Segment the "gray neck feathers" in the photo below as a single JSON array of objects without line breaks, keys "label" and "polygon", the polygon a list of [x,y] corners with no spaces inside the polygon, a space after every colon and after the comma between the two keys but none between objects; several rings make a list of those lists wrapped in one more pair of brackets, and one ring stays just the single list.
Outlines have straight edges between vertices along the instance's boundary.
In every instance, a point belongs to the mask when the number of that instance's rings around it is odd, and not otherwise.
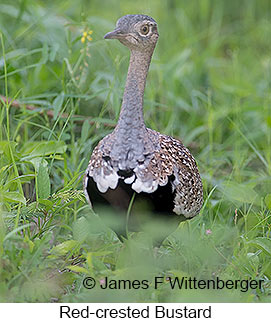
[{"label": "gray neck feathers", "polygon": [[139,51],[131,50],[130,62],[127,77],[120,115],[118,123],[114,131],[115,135],[115,141],[111,153],[111,158],[117,162],[120,169],[130,169],[136,167],[138,161],[144,161],[144,138],[147,132],[143,117],[143,101],[146,79],[153,51]]}]

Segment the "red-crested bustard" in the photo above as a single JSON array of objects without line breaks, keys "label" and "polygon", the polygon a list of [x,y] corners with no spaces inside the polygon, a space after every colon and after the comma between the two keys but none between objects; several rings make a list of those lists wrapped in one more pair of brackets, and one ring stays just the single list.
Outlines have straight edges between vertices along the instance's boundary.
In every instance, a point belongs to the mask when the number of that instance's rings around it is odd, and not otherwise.
[{"label": "red-crested bustard", "polygon": [[[95,148],[92,154],[84,179],[84,189],[88,202],[94,205],[94,209],[99,208],[99,205],[109,204],[115,209],[123,212],[118,212],[118,216],[128,209],[132,197],[135,192],[134,204],[147,205],[148,212],[152,214],[151,220],[155,223],[155,219],[166,219],[166,227],[173,218],[176,224],[187,218],[191,218],[197,215],[202,207],[203,195],[201,178],[194,158],[186,147],[178,140],[153,130],[146,127],[143,118],[143,98],[146,79],[153,52],[159,36],[155,19],[145,15],[125,15],[118,20],[115,29],[104,36],[105,39],[117,39],[130,49],[130,61],[124,94],[119,119],[114,131],[101,140]],[[120,235],[125,233],[125,219],[121,219],[124,224],[122,229],[116,231]],[[130,221],[136,224],[137,220],[133,221],[133,208]],[[142,209],[136,212],[136,206],[134,213],[142,213]]]}]

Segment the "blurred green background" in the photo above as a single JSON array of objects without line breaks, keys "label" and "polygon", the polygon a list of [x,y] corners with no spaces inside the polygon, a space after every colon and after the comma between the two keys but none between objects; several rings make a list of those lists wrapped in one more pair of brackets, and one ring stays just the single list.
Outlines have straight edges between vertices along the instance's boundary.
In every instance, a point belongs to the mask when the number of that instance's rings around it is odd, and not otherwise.
[{"label": "blurred green background", "polygon": [[[271,0],[221,1],[209,0],[193,1],[140,1],[70,1],[0,0],[0,125],[0,301],[5,302],[60,302],[133,301],[147,302],[222,301],[243,302],[270,301],[271,253],[270,225],[271,205]],[[123,15],[135,13],[149,14],[157,21],[160,37],[152,60],[145,93],[145,119],[147,126],[180,139],[187,145],[197,160],[204,186],[205,204],[199,216],[181,225],[159,248],[152,249],[147,236],[158,228],[151,228],[148,234],[133,234],[122,244],[113,233],[87,206],[82,191],[82,176],[94,147],[101,138],[111,131],[118,118],[129,59],[129,51],[117,41],[104,41],[103,35],[114,28],[117,19]],[[152,284],[148,290],[118,290],[104,291],[95,286],[95,292],[84,288],[82,284],[85,276],[92,276],[101,281],[106,277],[113,279],[152,279],[156,276],[169,276],[209,279],[217,276],[223,279],[264,279],[263,289],[245,291],[170,290],[168,280],[156,291]]]}]

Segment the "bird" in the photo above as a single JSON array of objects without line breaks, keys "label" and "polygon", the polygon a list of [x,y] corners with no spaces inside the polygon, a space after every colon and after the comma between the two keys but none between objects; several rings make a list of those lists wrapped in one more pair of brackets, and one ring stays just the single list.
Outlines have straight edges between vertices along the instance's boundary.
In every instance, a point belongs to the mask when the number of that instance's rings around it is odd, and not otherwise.
[{"label": "bird", "polygon": [[[174,229],[184,220],[191,219],[199,213],[203,203],[203,189],[201,179],[195,159],[181,141],[170,136],[146,127],[143,115],[143,99],[147,76],[151,60],[159,35],[156,21],[152,17],[142,14],[132,14],[121,17],[117,22],[115,29],[104,36],[106,40],[116,39],[130,50],[130,60],[119,118],[116,126],[113,131],[102,139],[93,150],[88,166],[85,173],[83,185],[86,199],[94,210],[107,204],[116,211],[116,220],[122,214],[126,214],[132,199],[134,200],[130,216],[131,228],[137,231],[139,219],[144,219],[144,206],[147,214],[151,214],[151,225],[160,220],[164,220],[162,227],[172,231],[170,223],[174,223]],[[117,236],[125,237],[125,228],[124,223],[120,228],[116,226]],[[136,204],[143,207],[137,209]]]}]

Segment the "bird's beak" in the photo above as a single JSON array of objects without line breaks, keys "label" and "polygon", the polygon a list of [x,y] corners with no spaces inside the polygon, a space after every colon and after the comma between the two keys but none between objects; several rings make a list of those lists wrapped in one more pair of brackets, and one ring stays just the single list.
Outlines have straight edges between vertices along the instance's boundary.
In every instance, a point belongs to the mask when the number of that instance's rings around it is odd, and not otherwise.
[{"label": "bird's beak", "polygon": [[121,31],[121,30],[117,28],[118,29],[112,30],[114,31],[108,32],[108,33],[104,35],[104,39],[119,39],[123,38],[126,34]]}]

